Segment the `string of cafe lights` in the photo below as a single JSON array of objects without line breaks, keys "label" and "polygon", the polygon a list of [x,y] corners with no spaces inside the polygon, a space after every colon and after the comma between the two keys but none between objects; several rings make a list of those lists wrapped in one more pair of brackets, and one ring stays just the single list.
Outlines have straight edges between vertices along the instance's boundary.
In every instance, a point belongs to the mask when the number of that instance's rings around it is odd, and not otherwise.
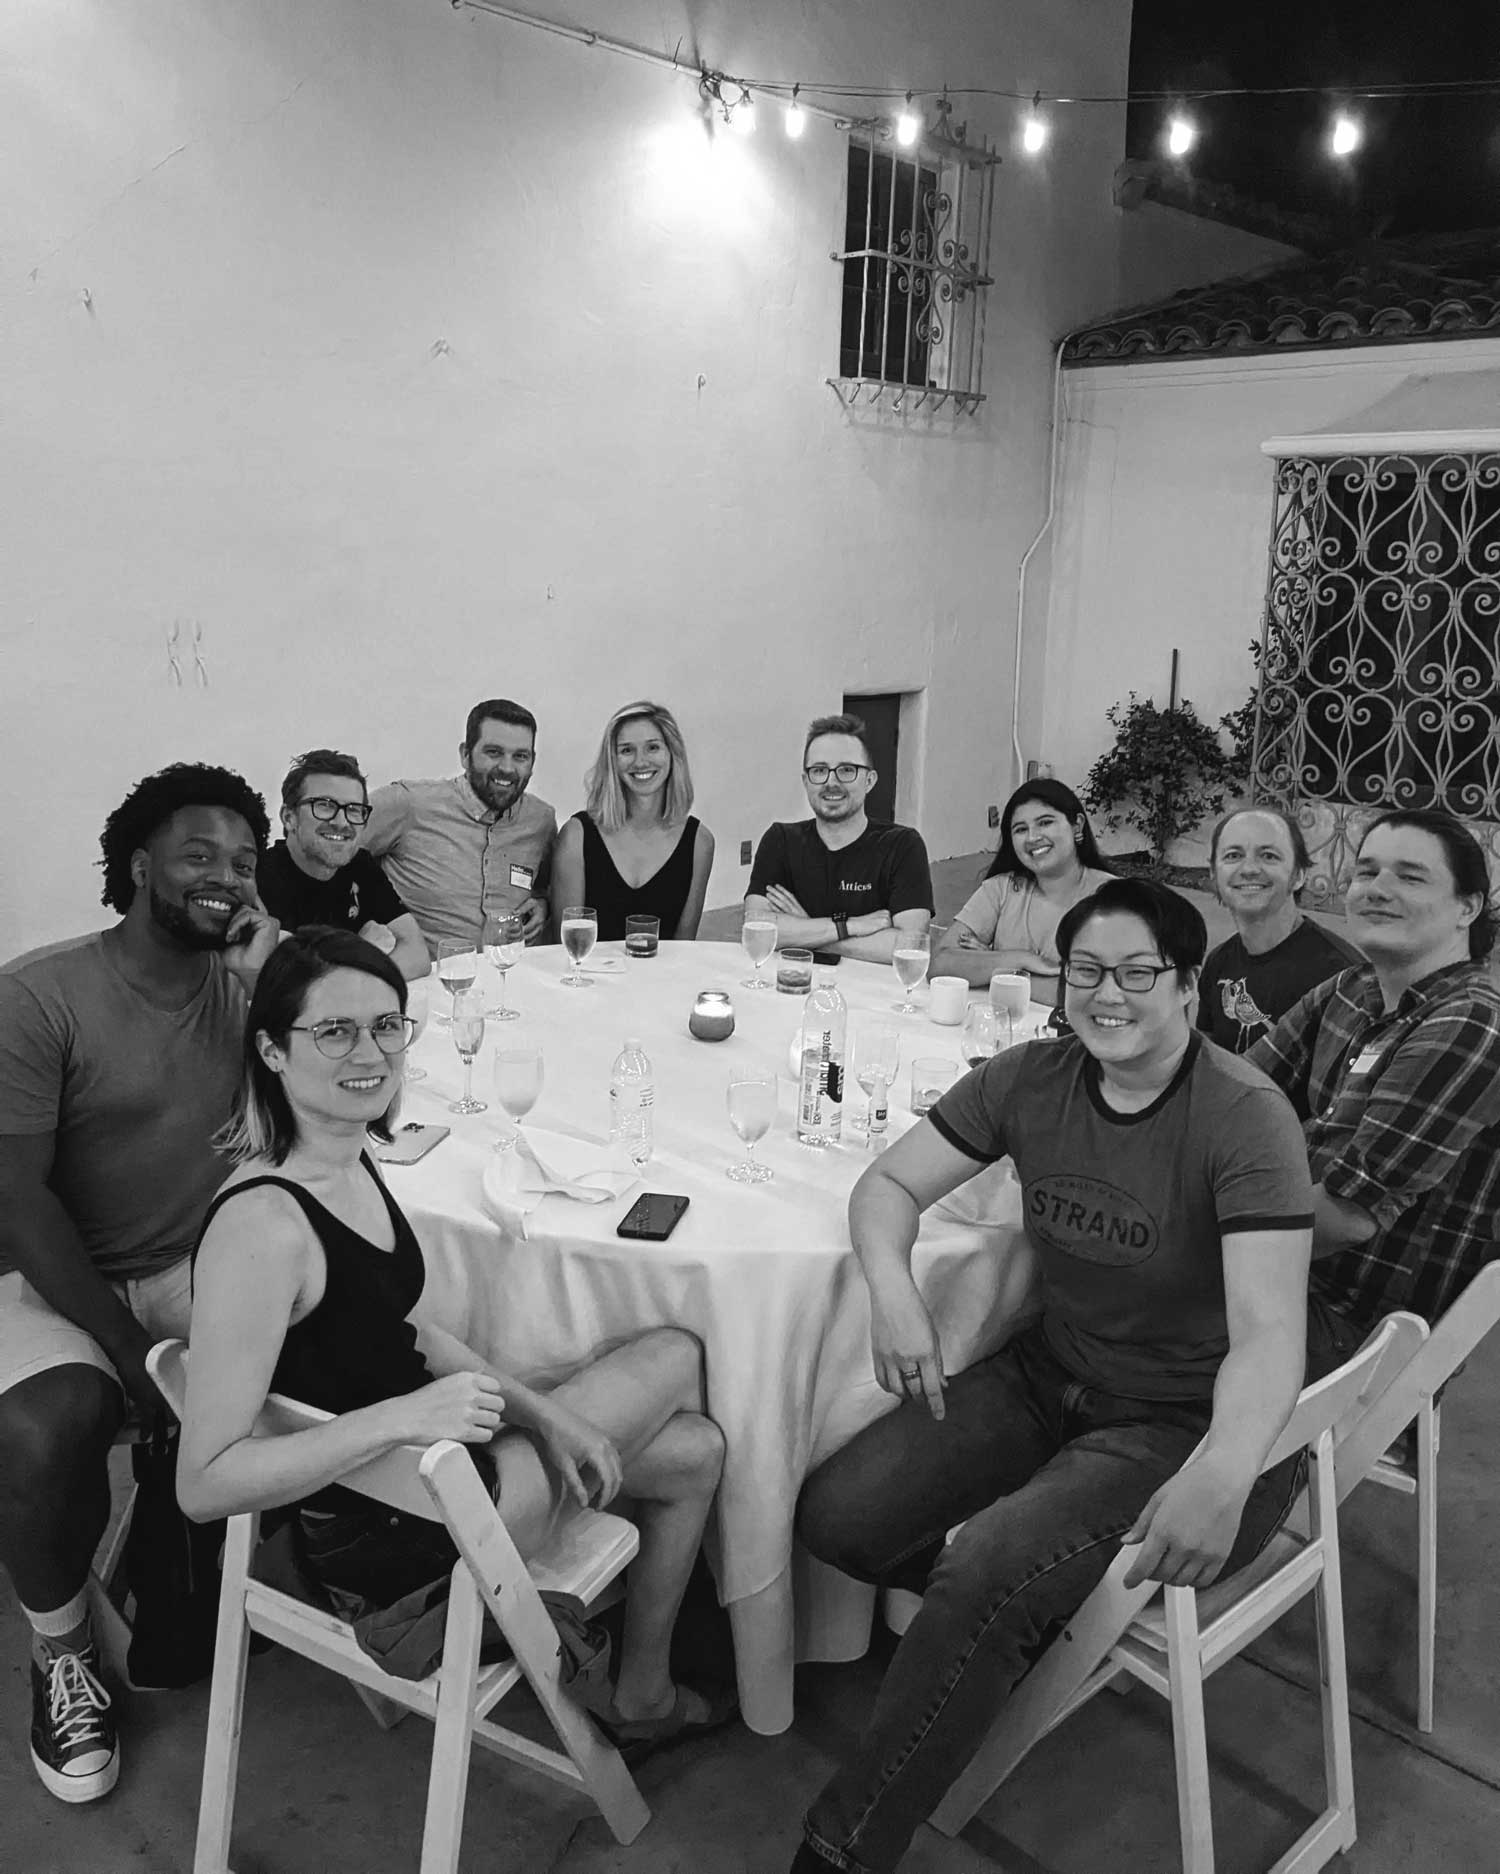
[{"label": "string of cafe lights", "polygon": [[599,50],[645,62],[695,81],[706,104],[739,134],[752,135],[760,120],[759,101],[780,105],[783,132],[791,139],[801,138],[812,116],[884,131],[902,148],[914,147],[926,128],[921,109],[929,100],[944,123],[955,98],[981,98],[1007,101],[1019,106],[1015,141],[1024,155],[1038,158],[1052,142],[1056,112],[1098,105],[1158,105],[1164,110],[1161,145],[1168,156],[1180,162],[1192,153],[1202,133],[1195,106],[1230,98],[1311,98],[1329,101],[1325,148],[1335,160],[1348,161],[1366,140],[1360,103],[1420,98],[1500,97],[1500,77],[1357,85],[1216,86],[1174,91],[1145,89],[1079,94],[1031,92],[988,86],[894,89],[832,82],[790,81],[735,75],[671,54],[603,33],[532,13],[499,0],[449,0],[454,9],[485,13]]}]

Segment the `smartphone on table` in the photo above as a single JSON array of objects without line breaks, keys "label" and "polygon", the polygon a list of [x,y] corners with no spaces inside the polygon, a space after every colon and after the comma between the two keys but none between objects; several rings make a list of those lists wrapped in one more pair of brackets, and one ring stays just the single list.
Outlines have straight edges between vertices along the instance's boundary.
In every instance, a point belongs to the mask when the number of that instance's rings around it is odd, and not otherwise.
[{"label": "smartphone on table", "polygon": [[450,1128],[443,1125],[409,1122],[396,1130],[389,1143],[375,1142],[374,1157],[382,1163],[410,1165],[417,1162],[449,1135]]},{"label": "smartphone on table", "polygon": [[647,1192],[639,1196],[617,1226],[616,1233],[618,1237],[655,1242],[666,1241],[691,1202],[686,1195]]}]

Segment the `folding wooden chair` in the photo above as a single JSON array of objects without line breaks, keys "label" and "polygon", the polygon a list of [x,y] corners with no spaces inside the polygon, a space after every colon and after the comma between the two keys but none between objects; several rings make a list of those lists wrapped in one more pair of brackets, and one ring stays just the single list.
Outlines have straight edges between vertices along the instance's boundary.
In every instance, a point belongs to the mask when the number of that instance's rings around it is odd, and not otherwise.
[{"label": "folding wooden chair", "polygon": [[1305,1390],[1265,1463],[1267,1469],[1305,1448],[1309,1456],[1309,1533],[1303,1538],[1283,1529],[1250,1565],[1206,1590],[1122,1585],[1138,1548],[1125,1545],[1106,1576],[1013,1694],[971,1763],[959,1776],[931,1818],[942,1833],[956,1835],[1033,1745],[1105,1685],[1128,1673],[1170,1699],[1172,1714],[1183,1874],[1212,1874],[1214,1861],[1203,1691],[1203,1681],[1309,1592],[1317,1596],[1326,1806],[1270,1874],[1310,1874],[1355,1841],[1355,1816],[1337,1527],[1335,1445],[1420,1343],[1426,1327],[1413,1315],[1396,1315],[1343,1367]]},{"label": "folding wooden chair", "polygon": [[[1437,1496],[1442,1388],[1500,1319],[1500,1259],[1486,1264],[1437,1322],[1407,1365],[1393,1375],[1388,1388],[1336,1454],[1337,1493],[1341,1502],[1360,1481],[1371,1481],[1416,1497],[1418,1525],[1418,1666],[1417,1727],[1423,1733],[1433,1729],[1437,1584]],[[1408,1444],[1402,1436],[1414,1423],[1416,1437]]]},{"label": "folding wooden chair", "polygon": [[[639,1546],[635,1526],[613,1515],[585,1512],[570,1518],[543,1554],[523,1562],[463,1446],[447,1440],[425,1449],[403,1447],[348,1472],[339,1483],[377,1501],[446,1526],[458,1549],[439,1668],[422,1682],[393,1678],[359,1648],[348,1626],[330,1614],[256,1580],[250,1572],[260,1519],[254,1512],[229,1518],[193,1874],[227,1874],[250,1632],[261,1633],[338,1674],[434,1720],[435,1728],[419,1874],[457,1874],[472,1743],[591,1795],[618,1841],[632,1841],[650,1813],[621,1757],[561,1686],[558,1635],[539,1597],[540,1588],[571,1594],[588,1604],[623,1570]],[[489,1721],[487,1714],[524,1676],[563,1746],[555,1750]],[[180,1415],[186,1388],[186,1348],[179,1340],[153,1347],[147,1363],[153,1378]],[[257,1421],[256,1436],[288,1433],[324,1422],[330,1415],[272,1394]],[[514,1658],[481,1668],[481,1632],[486,1608],[502,1632]]]}]

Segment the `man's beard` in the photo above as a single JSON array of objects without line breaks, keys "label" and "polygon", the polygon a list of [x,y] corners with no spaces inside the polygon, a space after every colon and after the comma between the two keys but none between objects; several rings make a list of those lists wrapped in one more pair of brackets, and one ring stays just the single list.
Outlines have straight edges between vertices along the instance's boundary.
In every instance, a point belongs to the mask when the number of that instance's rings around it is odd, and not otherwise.
[{"label": "man's beard", "polygon": [[469,777],[475,794],[492,811],[505,812],[515,805],[525,790],[525,783],[521,782],[509,787],[503,783],[491,780],[486,776],[477,776],[471,767]]},{"label": "man's beard", "polygon": [[202,951],[217,951],[226,948],[227,919],[223,930],[206,929],[195,921],[186,905],[172,903],[163,898],[153,884],[149,889],[150,912],[153,923],[187,949]]}]

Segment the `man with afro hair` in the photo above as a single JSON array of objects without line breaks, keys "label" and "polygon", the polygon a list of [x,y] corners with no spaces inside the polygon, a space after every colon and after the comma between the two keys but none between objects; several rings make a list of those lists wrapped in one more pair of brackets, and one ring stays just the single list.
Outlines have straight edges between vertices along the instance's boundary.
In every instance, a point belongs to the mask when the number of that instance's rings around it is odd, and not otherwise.
[{"label": "man with afro hair", "polygon": [[115,925],[0,968],[0,1556],[33,1629],[32,1761],[43,1786],[65,1802],[88,1802],[112,1789],[119,1771],[118,1739],[86,1607],[87,1575],[109,1514],[108,1452],[129,1408],[154,1416],[161,1405],[144,1367],[148,1348],[163,1335],[186,1333],[190,1307],[190,1256],[204,1211],[224,1172],[212,1145],[238,1083],[247,993],[279,935],[256,895],[256,866],[270,833],[263,799],[238,775],[221,767],[177,763],[141,781],[107,820],[102,836],[103,902],[121,915]]}]

